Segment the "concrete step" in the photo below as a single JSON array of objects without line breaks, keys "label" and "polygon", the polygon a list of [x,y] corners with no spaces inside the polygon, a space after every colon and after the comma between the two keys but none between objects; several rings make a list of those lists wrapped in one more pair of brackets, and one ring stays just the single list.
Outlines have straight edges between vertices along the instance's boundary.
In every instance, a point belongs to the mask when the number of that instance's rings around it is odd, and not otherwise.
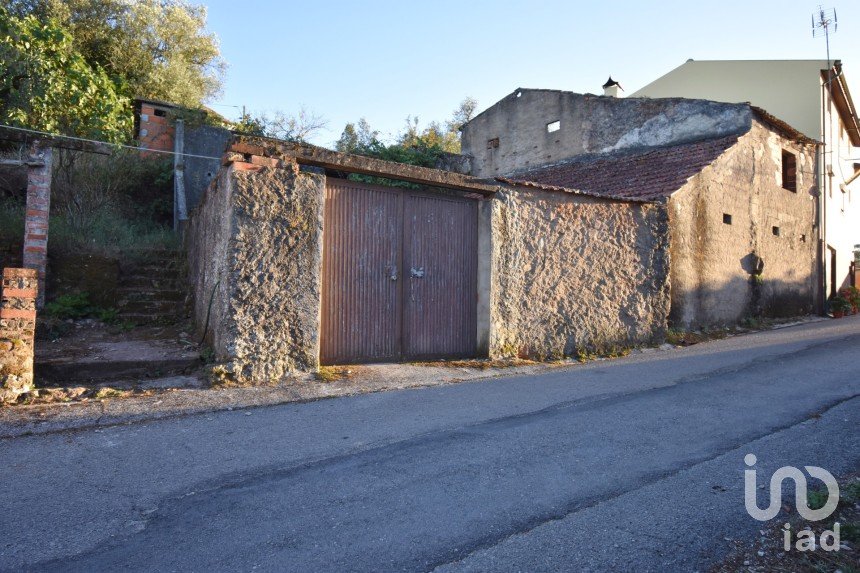
[{"label": "concrete step", "polygon": [[40,386],[66,386],[78,384],[99,383],[142,378],[144,379],[191,373],[202,365],[202,358],[196,356],[184,358],[171,358],[157,361],[147,360],[98,361],[65,363],[61,362],[36,364],[35,375]]},{"label": "concrete step", "polygon": [[124,304],[120,303],[117,306],[118,314],[121,316],[125,314],[159,314],[172,315],[179,314],[182,309],[182,301],[149,300],[138,300],[136,301],[128,301]]},{"label": "concrete step", "polygon": [[142,300],[147,301],[184,301],[186,297],[186,292],[179,290],[170,290],[166,289],[152,290],[148,290],[132,288],[126,288],[124,287],[117,290],[119,301],[138,301]]},{"label": "concrete step", "polygon": [[178,309],[174,312],[159,313],[145,312],[120,311],[117,316],[122,320],[130,322],[137,325],[164,324],[174,324],[188,318],[183,309]]},{"label": "concrete step", "polygon": [[178,273],[166,273],[158,275],[128,275],[121,277],[119,282],[120,290],[127,289],[150,289],[154,288],[181,289],[184,285]]}]

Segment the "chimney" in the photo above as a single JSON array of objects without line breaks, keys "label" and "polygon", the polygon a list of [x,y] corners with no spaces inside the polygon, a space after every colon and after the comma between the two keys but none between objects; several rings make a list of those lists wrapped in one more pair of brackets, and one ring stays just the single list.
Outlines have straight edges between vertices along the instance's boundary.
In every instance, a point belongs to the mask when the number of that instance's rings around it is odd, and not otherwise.
[{"label": "chimney", "polygon": [[619,82],[613,80],[611,76],[610,76],[606,83],[602,86],[604,90],[604,96],[611,97],[619,97],[619,90],[623,92],[624,91]]}]

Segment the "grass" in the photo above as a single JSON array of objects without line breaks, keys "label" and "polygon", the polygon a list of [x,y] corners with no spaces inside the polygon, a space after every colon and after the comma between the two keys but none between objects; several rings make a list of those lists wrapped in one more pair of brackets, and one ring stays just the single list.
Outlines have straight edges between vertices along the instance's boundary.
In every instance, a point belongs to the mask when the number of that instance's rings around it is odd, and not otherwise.
[{"label": "grass", "polygon": [[[114,256],[121,254],[128,255],[133,258],[136,254],[150,250],[177,250],[180,246],[179,238],[172,229],[144,219],[129,219],[114,211],[106,211],[85,228],[78,228],[72,225],[63,216],[54,214],[50,217],[49,234],[49,251],[57,251]],[[0,202],[0,240],[6,243],[23,240],[25,204],[18,201],[6,200]]]},{"label": "grass", "polygon": [[347,379],[351,376],[352,372],[348,367],[340,366],[321,366],[315,374],[317,380],[324,383],[330,383],[342,380]]}]

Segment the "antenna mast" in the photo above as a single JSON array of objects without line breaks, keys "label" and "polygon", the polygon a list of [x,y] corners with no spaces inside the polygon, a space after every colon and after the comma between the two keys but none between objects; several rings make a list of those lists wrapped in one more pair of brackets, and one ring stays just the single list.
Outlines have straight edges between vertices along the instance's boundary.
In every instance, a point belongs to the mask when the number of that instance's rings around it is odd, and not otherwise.
[{"label": "antenna mast", "polygon": [[828,87],[832,79],[832,72],[830,60],[829,38],[831,32],[836,33],[838,29],[838,24],[837,15],[835,9],[825,9],[819,5],[818,12],[812,16],[812,30],[814,38],[824,36],[826,41],[826,48],[828,67]]}]

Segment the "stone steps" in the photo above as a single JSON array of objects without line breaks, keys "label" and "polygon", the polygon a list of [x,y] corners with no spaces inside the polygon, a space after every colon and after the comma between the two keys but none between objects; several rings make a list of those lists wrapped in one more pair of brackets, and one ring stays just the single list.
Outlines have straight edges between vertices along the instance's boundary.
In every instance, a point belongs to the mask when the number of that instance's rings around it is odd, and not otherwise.
[{"label": "stone steps", "polygon": [[203,362],[199,356],[184,358],[174,358],[157,361],[143,360],[101,361],[66,363],[61,362],[36,364],[35,374],[39,382],[39,386],[55,387],[109,381],[113,382],[124,380],[147,378],[158,378],[194,372]]},{"label": "stone steps", "polygon": [[168,250],[155,250],[147,252],[145,256],[132,257],[130,262],[124,264],[117,291],[119,298],[117,305],[119,319],[138,324],[165,323],[175,322],[185,317],[184,305],[187,292],[184,277],[184,259],[181,252]]}]

